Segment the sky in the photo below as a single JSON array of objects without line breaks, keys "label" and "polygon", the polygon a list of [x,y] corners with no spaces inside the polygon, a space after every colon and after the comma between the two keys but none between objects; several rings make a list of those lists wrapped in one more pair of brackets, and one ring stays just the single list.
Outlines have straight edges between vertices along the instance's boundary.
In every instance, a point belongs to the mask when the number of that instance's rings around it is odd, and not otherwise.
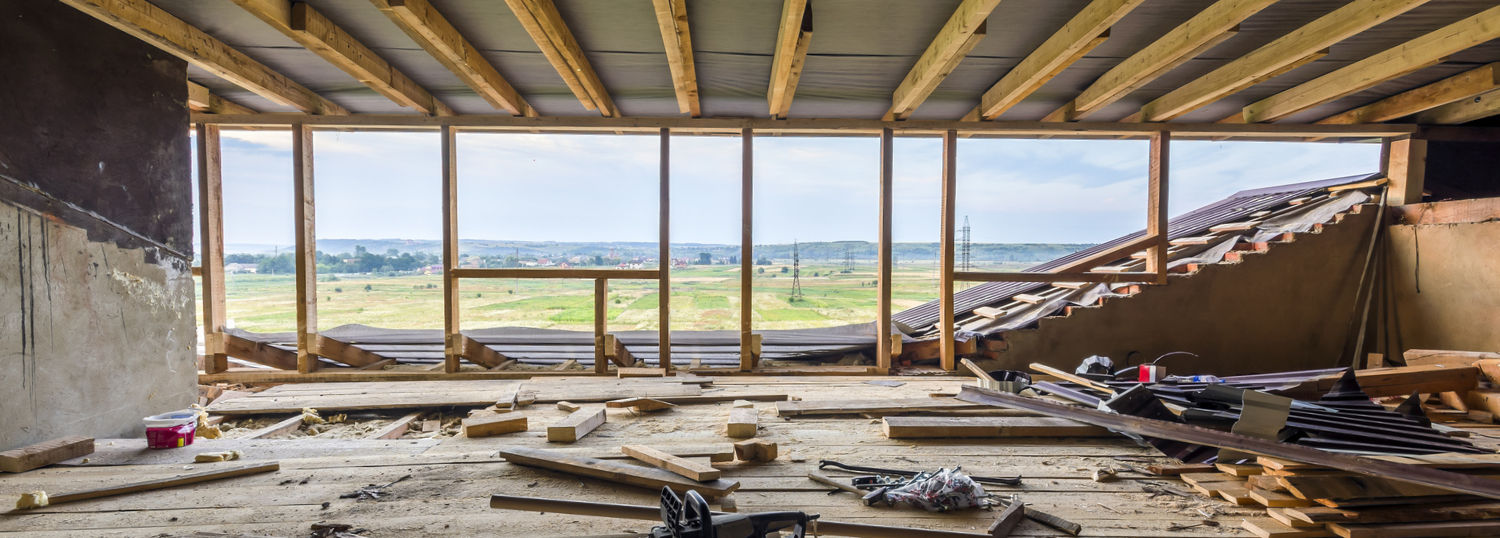
[{"label": "sky", "polygon": [[[657,237],[659,136],[459,133],[459,236],[464,239],[654,242]],[[1144,228],[1147,178],[1146,141],[959,139],[956,216],[970,219],[972,242],[1097,243]],[[314,139],[318,239],[441,239],[439,138],[435,133],[316,132]],[[761,137],[754,140],[754,237],[758,244],[798,241],[875,240],[878,221],[878,138]],[[1245,189],[1374,172],[1378,169],[1379,144],[1333,143],[1176,141],[1171,144],[1169,212],[1175,216]],[[293,241],[293,197],[289,131],[223,131],[225,241],[233,252],[237,245],[290,245]],[[740,138],[673,136],[671,144],[672,242],[737,244],[740,238]],[[896,242],[932,242],[938,240],[941,161],[939,138],[895,138],[893,235]]]}]

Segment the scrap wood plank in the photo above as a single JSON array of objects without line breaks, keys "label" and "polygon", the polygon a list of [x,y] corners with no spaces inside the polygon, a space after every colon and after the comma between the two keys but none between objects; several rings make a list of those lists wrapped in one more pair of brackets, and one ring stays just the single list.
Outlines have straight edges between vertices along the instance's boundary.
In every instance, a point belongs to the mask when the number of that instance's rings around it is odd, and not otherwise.
[{"label": "scrap wood plank", "polygon": [[436,381],[315,383],[292,387],[283,385],[245,397],[215,402],[207,407],[208,412],[215,414],[232,415],[299,413],[305,408],[314,408],[321,412],[381,409],[405,409],[456,406],[488,406],[498,401],[513,401],[519,385],[513,381],[501,380],[479,380],[475,381]]},{"label": "scrap wood plank", "polygon": [[589,402],[594,403],[633,397],[646,397],[669,401],[665,397],[690,396],[701,396],[702,390],[698,385],[664,381],[652,382],[636,382],[628,380],[615,380],[611,383],[561,385],[550,383],[527,382],[523,388],[537,391],[536,403],[554,403],[558,401],[567,401],[577,403]]},{"label": "scrap wood plank", "polygon": [[298,414],[294,416],[254,431],[247,435],[239,438],[244,439],[262,439],[287,434],[298,430],[303,425],[303,416],[299,410]]},{"label": "scrap wood plank", "polygon": [[605,403],[606,408],[627,408],[642,412],[658,411],[675,407],[675,404],[659,400],[648,398],[624,398],[626,399],[612,400]]},{"label": "scrap wood plank", "polygon": [[1102,412],[1097,410],[1066,405],[964,385],[958,400],[1017,408],[1098,425],[1117,431],[1236,450],[1256,455],[1264,455],[1331,467],[1359,474],[1441,488],[1449,491],[1500,499],[1500,481],[1429,468],[1328,452],[1314,448],[1272,441],[1184,424]]},{"label": "scrap wood plank", "polygon": [[1261,538],[1308,538],[1333,537],[1333,533],[1321,527],[1310,527],[1300,528],[1288,526],[1270,518],[1245,518],[1242,523],[1242,528]]},{"label": "scrap wood plank", "polygon": [[1158,476],[1171,475],[1180,475],[1184,473],[1207,473],[1217,470],[1214,464],[1149,464],[1146,469],[1151,473]]},{"label": "scrap wood plank", "polygon": [[759,411],[752,407],[746,408],[741,407],[730,409],[726,424],[726,433],[729,437],[740,438],[748,438],[755,437],[758,431],[758,423]]},{"label": "scrap wood plank", "polygon": [[1500,511],[1500,503],[1484,501],[1472,503],[1445,505],[1418,505],[1395,507],[1381,507],[1362,510],[1358,509],[1344,509],[1321,506],[1286,508],[1282,511],[1294,519],[1310,524],[1339,523],[1397,523],[1460,520],[1492,518]]},{"label": "scrap wood plank", "polygon": [[1489,520],[1485,521],[1458,521],[1359,525],[1340,523],[1330,523],[1327,528],[1341,538],[1410,538],[1447,537],[1490,537],[1500,535],[1500,520]]},{"label": "scrap wood plank", "polygon": [[560,421],[547,427],[547,441],[552,442],[575,442],[593,431],[606,421],[605,409],[600,408],[582,409],[571,414]]},{"label": "scrap wood plank", "polygon": [[1451,493],[1443,488],[1401,482],[1368,476],[1350,474],[1346,475],[1278,476],[1278,481],[1292,494],[1301,499],[1333,499],[1344,500],[1398,497],[1446,496]]},{"label": "scrap wood plank", "polygon": [[883,430],[887,438],[996,438],[1019,437],[1113,437],[1117,435],[1103,428],[1064,419],[1045,417],[941,417],[919,416],[892,416],[883,418]]},{"label": "scrap wood plank", "polygon": [[465,437],[475,438],[492,436],[515,432],[522,432],[528,429],[527,417],[521,412],[511,412],[501,413],[488,412],[465,418],[461,421]]},{"label": "scrap wood plank", "polygon": [[230,478],[279,470],[279,463],[273,461],[226,468],[214,466],[210,470],[133,483],[62,494],[62,495],[46,495],[46,505],[53,505],[77,501],[167,488],[215,480]]},{"label": "scrap wood plank", "polygon": [[660,378],[666,376],[666,370],[662,368],[632,367],[621,367],[617,369],[619,378]]},{"label": "scrap wood plank", "polygon": [[95,450],[93,438],[78,436],[71,436],[53,439],[0,453],[0,471],[11,473],[20,473],[70,459],[90,454]]},{"label": "scrap wood plank", "polygon": [[[1436,364],[1428,365],[1364,369],[1355,371],[1358,383],[1365,393],[1371,397],[1394,396],[1407,396],[1413,392],[1424,393],[1459,392],[1475,389],[1480,374],[1478,368],[1471,366],[1455,366]],[[1310,391],[1318,396],[1332,389],[1342,374],[1332,374],[1304,384],[1301,391],[1291,391],[1287,393]]]},{"label": "scrap wood plank", "polygon": [[1292,527],[1316,527],[1321,528],[1325,525],[1321,523],[1311,523],[1294,518],[1287,512],[1287,508],[1267,508],[1266,512],[1271,518],[1284,525]]},{"label": "scrap wood plank", "polygon": [[399,418],[369,436],[368,439],[395,439],[399,438],[409,430],[411,423],[420,417],[420,413],[410,413]]},{"label": "scrap wood plank", "polygon": [[1268,508],[1293,507],[1311,506],[1312,502],[1281,493],[1257,488],[1249,488],[1249,496],[1256,502]]},{"label": "scrap wood plank", "polygon": [[719,479],[723,472],[706,464],[676,456],[646,445],[625,445],[620,448],[623,453],[633,458],[650,464],[656,467],[667,470],[689,479],[700,482]]},{"label": "scrap wood plank", "polygon": [[722,479],[703,482],[695,482],[665,470],[619,462],[570,455],[557,451],[519,447],[510,447],[499,450],[499,455],[510,463],[526,466],[537,467],[657,490],[667,486],[680,494],[690,490],[695,490],[705,497],[712,498],[721,497],[738,489],[740,482]]},{"label": "scrap wood plank", "polygon": [[970,409],[982,409],[990,406],[960,401],[952,398],[909,398],[903,399],[820,400],[812,400],[790,401],[777,403],[776,407],[778,416],[834,415],[849,414],[915,412],[939,410]]}]

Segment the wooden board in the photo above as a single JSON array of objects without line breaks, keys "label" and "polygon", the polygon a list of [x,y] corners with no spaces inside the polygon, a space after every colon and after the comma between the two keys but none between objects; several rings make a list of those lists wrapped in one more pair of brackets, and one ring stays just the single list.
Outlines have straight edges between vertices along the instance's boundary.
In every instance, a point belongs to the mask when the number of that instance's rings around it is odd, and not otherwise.
[{"label": "wooden board", "polygon": [[411,413],[397,419],[368,437],[370,439],[395,439],[399,438],[409,430],[410,424],[420,416],[420,413]]},{"label": "wooden board", "polygon": [[466,418],[461,421],[465,437],[474,438],[492,436],[515,432],[525,432],[528,427],[527,417],[523,414],[518,412],[508,412],[506,413],[488,413]]},{"label": "wooden board", "polygon": [[575,442],[596,429],[606,421],[605,409],[601,408],[578,410],[558,422],[548,426],[547,431],[547,441],[552,442],[564,442],[568,443]]},{"label": "wooden board", "polygon": [[519,465],[543,468],[635,486],[659,490],[663,487],[669,487],[680,494],[694,489],[706,498],[714,498],[729,494],[739,488],[739,482],[721,479],[704,482],[695,482],[665,470],[628,464],[622,462],[567,455],[556,451],[516,447],[512,447],[499,450],[499,455],[507,461]]},{"label": "wooden board", "polygon": [[1245,518],[1241,527],[1260,538],[1318,538],[1335,536],[1330,532],[1320,527],[1297,528],[1285,525],[1271,518]]},{"label": "wooden board", "polygon": [[1445,505],[1419,505],[1399,507],[1384,507],[1365,509],[1342,509],[1322,506],[1300,507],[1291,507],[1283,510],[1288,516],[1308,524],[1341,523],[1395,523],[1458,520],[1490,518],[1500,512],[1500,503],[1490,502]]},{"label": "wooden board", "polygon": [[601,402],[636,397],[643,397],[661,399],[678,396],[699,396],[703,392],[698,385],[667,381],[671,378],[641,379],[629,378],[622,380],[603,378],[602,380],[586,383],[549,380],[545,382],[529,381],[524,384],[523,389],[537,391],[536,403],[554,403],[558,401],[567,401],[576,403],[593,402]]},{"label": "wooden board", "polygon": [[809,400],[780,402],[776,406],[778,416],[838,415],[849,414],[916,412],[938,410],[973,409],[982,409],[990,406],[965,402],[950,398],[909,398],[903,399],[835,400]]},{"label": "wooden board", "polygon": [[0,453],[0,471],[11,473],[20,473],[69,459],[93,453],[95,449],[93,437],[70,436],[46,441]]},{"label": "wooden board", "polygon": [[1414,538],[1445,537],[1492,537],[1500,535],[1500,519],[1487,521],[1460,521],[1367,525],[1357,525],[1337,523],[1329,524],[1327,528],[1341,538]]},{"label": "wooden board", "polygon": [[518,385],[515,381],[495,380],[468,381],[359,382],[345,383],[314,383],[278,386],[250,396],[210,404],[207,409],[211,414],[236,415],[299,413],[305,408],[313,408],[321,412],[384,409],[405,409],[456,406],[480,407],[514,399]]},{"label": "wooden board", "polygon": [[758,422],[759,412],[754,407],[749,408],[734,408],[730,410],[726,424],[726,434],[731,437],[738,438],[747,438],[756,437],[758,430]]},{"label": "wooden board", "polygon": [[621,447],[622,453],[662,469],[667,470],[689,479],[700,482],[719,479],[723,472],[708,465],[684,458],[676,456],[646,445],[625,445]]},{"label": "wooden board", "polygon": [[1064,419],[1045,417],[940,417],[918,416],[895,416],[883,418],[883,430],[887,438],[995,438],[1018,437],[1107,437],[1119,435],[1102,428]]}]

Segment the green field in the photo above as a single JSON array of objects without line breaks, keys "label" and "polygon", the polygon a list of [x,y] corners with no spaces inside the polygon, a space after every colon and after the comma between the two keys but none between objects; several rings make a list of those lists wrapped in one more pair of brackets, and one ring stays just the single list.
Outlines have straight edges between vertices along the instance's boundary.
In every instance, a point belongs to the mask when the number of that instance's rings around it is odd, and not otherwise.
[{"label": "green field", "polygon": [[[874,265],[857,265],[851,273],[843,273],[837,264],[802,266],[803,300],[789,300],[792,277],[778,265],[769,265],[753,279],[754,327],[765,329],[824,327],[873,321],[877,313]],[[389,328],[442,328],[442,281],[439,275],[384,276],[364,275],[321,275],[318,284],[318,325],[321,330],[352,323]],[[464,328],[504,326],[591,330],[593,322],[593,282],[584,280],[475,280],[464,280],[460,292],[461,317]],[[672,271],[672,327],[685,330],[737,329],[739,313],[739,266],[689,266]],[[227,316],[232,327],[257,332],[295,331],[294,279],[291,275],[234,274],[226,276]],[[608,322],[610,330],[657,329],[660,294],[656,281],[610,280]],[[897,264],[893,281],[893,309],[898,311],[936,298],[936,269],[932,261]],[[985,269],[1018,269],[1030,263],[986,265]]]}]

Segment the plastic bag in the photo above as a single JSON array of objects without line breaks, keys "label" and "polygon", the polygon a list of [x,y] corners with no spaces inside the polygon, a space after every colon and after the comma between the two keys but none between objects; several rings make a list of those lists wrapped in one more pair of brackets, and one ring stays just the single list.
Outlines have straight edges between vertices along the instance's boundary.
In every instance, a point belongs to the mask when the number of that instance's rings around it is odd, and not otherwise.
[{"label": "plastic bag", "polygon": [[885,497],[886,501],[893,504],[903,502],[931,511],[941,512],[966,508],[983,506],[987,498],[984,488],[957,468],[951,469],[940,469],[936,472],[924,472],[915,476],[905,485],[886,492]]}]

